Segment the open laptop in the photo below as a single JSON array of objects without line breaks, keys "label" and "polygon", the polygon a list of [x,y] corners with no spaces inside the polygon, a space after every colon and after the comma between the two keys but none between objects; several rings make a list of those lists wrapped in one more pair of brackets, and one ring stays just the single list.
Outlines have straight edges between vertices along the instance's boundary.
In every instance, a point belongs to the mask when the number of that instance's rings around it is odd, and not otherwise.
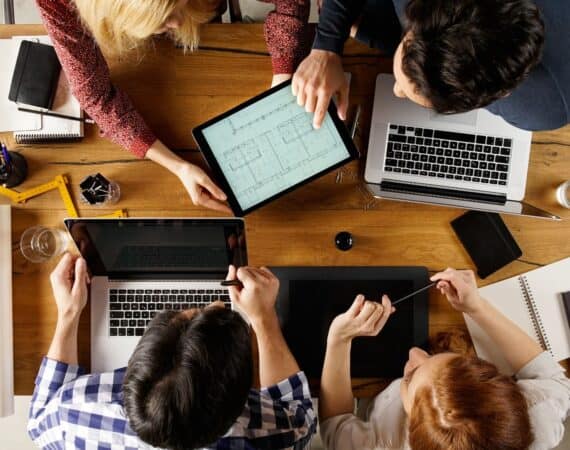
[{"label": "open laptop", "polygon": [[484,211],[530,216],[555,220],[561,218],[523,202],[525,192],[532,133],[514,127],[501,118],[481,108],[467,113],[448,115],[441,115],[430,109],[424,108],[408,100],[395,97],[393,93],[394,79],[392,75],[381,74],[377,77],[365,176],[368,188],[375,197],[395,200],[442,205]]},{"label": "open laptop", "polygon": [[152,318],[162,310],[181,310],[204,307],[216,300],[223,300],[229,308],[231,304],[227,289],[219,284],[225,277],[230,263],[237,267],[247,265],[247,258],[244,223],[242,219],[66,219],[65,224],[80,252],[86,260],[91,273],[91,369],[96,372],[110,371],[126,365],[138,341]]}]

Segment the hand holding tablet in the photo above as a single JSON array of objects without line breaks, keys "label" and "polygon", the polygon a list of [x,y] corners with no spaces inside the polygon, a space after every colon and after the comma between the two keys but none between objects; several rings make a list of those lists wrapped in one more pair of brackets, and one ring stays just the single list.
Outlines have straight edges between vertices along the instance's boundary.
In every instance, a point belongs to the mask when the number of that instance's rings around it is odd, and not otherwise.
[{"label": "hand holding tablet", "polygon": [[299,106],[288,81],[273,88],[194,129],[193,135],[222,189],[226,192],[230,206],[236,215],[242,216],[340,166],[356,158],[358,153],[343,122],[338,118],[335,105],[331,103],[321,128],[317,130],[312,127],[312,115]]}]

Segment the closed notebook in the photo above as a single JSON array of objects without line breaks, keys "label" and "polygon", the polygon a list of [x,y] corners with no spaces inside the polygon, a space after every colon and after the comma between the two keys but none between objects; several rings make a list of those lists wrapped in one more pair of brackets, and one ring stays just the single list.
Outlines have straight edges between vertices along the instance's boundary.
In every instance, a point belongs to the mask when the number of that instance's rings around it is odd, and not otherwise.
[{"label": "closed notebook", "polygon": [[[40,129],[34,130],[25,129],[21,128],[20,131],[14,131],[14,135],[15,141],[19,144],[30,144],[54,141],[55,140],[76,140],[81,139],[84,135],[84,123],[56,117],[44,115],[39,116],[33,113],[17,112],[22,117],[36,116],[41,118],[41,125]],[[62,70],[57,81],[52,107],[50,111],[74,117],[84,117],[79,103],[76,98],[72,95],[70,87],[64,72]],[[32,40],[36,42],[51,46],[51,42],[48,36],[30,36],[28,37],[14,37],[13,40],[18,41]]]},{"label": "closed notebook", "polygon": [[[521,328],[558,361],[564,360],[570,356],[570,326],[565,312],[562,294],[570,290],[570,257],[560,261],[526,273],[479,289],[480,295],[486,299]],[[468,316],[464,315],[466,323],[475,347],[478,356],[495,364],[502,373],[510,374],[514,373],[502,353],[488,335]]]},{"label": "closed notebook", "polygon": [[27,40],[21,42],[18,55],[15,66],[8,99],[21,105],[34,107],[42,110],[48,110],[52,108],[59,77],[61,71],[61,67],[53,46]]}]

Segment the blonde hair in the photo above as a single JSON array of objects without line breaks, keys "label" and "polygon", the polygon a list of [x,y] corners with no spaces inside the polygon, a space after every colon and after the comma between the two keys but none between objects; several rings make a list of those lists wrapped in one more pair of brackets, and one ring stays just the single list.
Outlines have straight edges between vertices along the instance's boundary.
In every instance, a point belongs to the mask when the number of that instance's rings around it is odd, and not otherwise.
[{"label": "blonde hair", "polygon": [[[179,0],[73,0],[83,24],[91,32],[97,43],[106,54],[113,55],[122,55],[135,49],[140,49],[155,34],[162,28],[175,11],[180,2]],[[179,28],[167,31],[175,42],[186,50],[193,50],[198,47],[200,25],[208,22],[220,13],[220,9],[223,0],[189,0],[180,17],[181,23]]]}]

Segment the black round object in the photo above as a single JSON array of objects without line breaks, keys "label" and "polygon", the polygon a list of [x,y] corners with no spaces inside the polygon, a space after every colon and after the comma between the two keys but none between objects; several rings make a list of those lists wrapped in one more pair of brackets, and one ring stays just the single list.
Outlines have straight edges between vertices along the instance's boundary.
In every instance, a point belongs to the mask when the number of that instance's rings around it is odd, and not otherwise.
[{"label": "black round object", "polygon": [[347,251],[351,249],[353,247],[354,243],[354,239],[352,235],[352,234],[346,231],[342,231],[337,234],[335,238],[335,244],[338,249],[342,251]]}]

